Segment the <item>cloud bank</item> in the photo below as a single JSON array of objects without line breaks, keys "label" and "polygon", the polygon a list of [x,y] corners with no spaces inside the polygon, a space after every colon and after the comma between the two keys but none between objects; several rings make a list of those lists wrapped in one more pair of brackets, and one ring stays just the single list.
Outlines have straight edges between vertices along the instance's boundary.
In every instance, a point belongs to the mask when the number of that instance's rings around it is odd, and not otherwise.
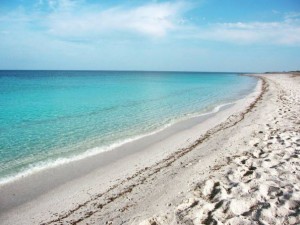
[{"label": "cloud bank", "polygon": [[92,42],[102,38],[121,39],[125,37],[134,38],[167,39],[168,37],[182,39],[204,40],[220,42],[224,42],[232,44],[249,44],[300,45],[300,17],[299,13],[291,13],[287,14],[280,20],[272,22],[263,22],[257,21],[249,22],[236,22],[197,24],[186,18],[192,5],[184,1],[171,2],[155,2],[139,5],[121,5],[117,7],[106,7],[100,4],[89,4],[83,0],[39,0],[35,5],[34,10],[27,10],[21,7],[13,11],[4,13],[0,17],[0,34],[4,36],[9,34],[18,32],[25,35],[39,35],[67,41],[88,41]]},{"label": "cloud bank", "polygon": [[195,28],[194,33],[190,35],[193,37],[208,40],[226,42],[240,44],[253,44],[257,43],[271,45],[269,44],[282,45],[300,45],[300,25],[299,20],[286,20],[279,22],[244,22],[228,23],[214,24],[205,29]]},{"label": "cloud bank", "polygon": [[[77,5],[64,3],[63,6],[58,4],[54,11],[49,14],[45,20],[44,24],[50,34],[60,36],[96,36],[107,35],[107,33],[125,32],[134,33],[156,38],[159,37],[164,37],[169,32],[177,29],[177,25],[176,22],[182,12],[184,5],[178,2],[176,3],[155,3],[138,6],[132,8],[122,7],[115,7],[104,9],[98,6],[92,7],[90,6],[81,8]],[[51,5],[55,5],[52,2]]]},{"label": "cloud bank", "polygon": [[37,0],[27,1],[11,0],[13,1],[0,4],[0,69],[69,69],[152,70],[237,71],[263,71],[284,69],[297,70],[299,62],[300,32],[300,13],[292,12],[285,8],[278,8],[273,12],[268,6],[263,10],[271,10],[261,21],[253,16],[257,13],[257,9],[249,9],[248,13],[252,19],[241,15],[230,16],[227,12],[216,14],[213,2],[207,7],[206,2],[190,0],[165,1],[143,1],[139,0],[125,1],[65,0]]}]

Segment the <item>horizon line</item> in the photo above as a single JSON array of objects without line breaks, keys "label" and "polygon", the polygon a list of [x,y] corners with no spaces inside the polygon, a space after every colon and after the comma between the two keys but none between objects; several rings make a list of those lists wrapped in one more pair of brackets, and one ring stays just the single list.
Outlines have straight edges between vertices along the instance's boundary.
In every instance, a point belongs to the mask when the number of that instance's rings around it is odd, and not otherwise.
[{"label": "horizon line", "polygon": [[[0,71],[71,71],[94,72],[169,72],[178,73],[182,72],[195,73],[244,73],[242,74],[249,73],[265,73],[269,71],[261,72],[253,72],[245,71],[247,72],[235,71],[205,71],[185,70],[122,70],[116,69],[118,70],[106,69],[0,69]],[[279,72],[294,72],[292,71],[276,71]]]}]

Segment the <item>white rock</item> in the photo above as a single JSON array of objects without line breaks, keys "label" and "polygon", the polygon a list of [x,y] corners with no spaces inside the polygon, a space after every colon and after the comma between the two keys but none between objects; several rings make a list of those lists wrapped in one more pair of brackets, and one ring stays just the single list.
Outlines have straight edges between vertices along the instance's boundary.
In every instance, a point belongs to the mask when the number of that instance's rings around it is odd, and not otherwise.
[{"label": "white rock", "polygon": [[296,217],[290,216],[289,215],[288,222],[290,224],[297,224],[297,221],[299,224],[299,221]]},{"label": "white rock", "polygon": [[192,207],[198,203],[198,201],[194,198],[189,198],[187,201],[181,204],[177,207],[177,210],[182,211],[187,209],[188,208]]},{"label": "white rock", "polygon": [[280,189],[281,188],[276,187],[275,185],[271,185],[267,184],[263,183],[265,184],[261,184],[259,188],[259,192],[266,198],[268,198],[274,196],[279,193]]},{"label": "white rock", "polygon": [[284,207],[278,207],[276,211],[276,214],[281,217],[288,216],[290,212],[290,210],[289,210]]},{"label": "white rock", "polygon": [[138,224],[141,225],[157,225],[156,221],[153,219],[149,219],[145,220]]},{"label": "white rock", "polygon": [[202,192],[205,197],[209,197],[212,193],[214,188],[215,182],[212,180],[207,180],[205,183],[204,187]]},{"label": "white rock", "polygon": [[261,150],[259,149],[257,149],[253,151],[253,156],[257,158],[259,158],[261,153]]},{"label": "white rock", "polygon": [[233,214],[238,215],[240,215],[250,210],[251,206],[251,203],[248,201],[241,199],[233,199],[230,204],[230,210],[231,210]]},{"label": "white rock", "polygon": [[238,217],[234,217],[226,221],[225,225],[256,225],[257,223],[253,221],[251,221],[245,218]]},{"label": "white rock", "polygon": [[288,200],[285,204],[286,208],[287,208],[291,210],[299,208],[300,206],[299,202],[292,200]]}]

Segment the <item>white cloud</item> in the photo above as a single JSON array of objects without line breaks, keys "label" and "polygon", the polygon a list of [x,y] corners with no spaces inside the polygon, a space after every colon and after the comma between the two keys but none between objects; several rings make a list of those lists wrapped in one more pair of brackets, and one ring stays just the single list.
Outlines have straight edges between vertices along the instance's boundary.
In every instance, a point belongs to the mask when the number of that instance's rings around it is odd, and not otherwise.
[{"label": "white cloud", "polygon": [[130,7],[123,5],[116,7],[106,8],[102,5],[98,4],[91,5],[84,2],[84,0],[38,0],[37,9],[30,12],[25,10],[16,10],[0,16],[0,21],[3,25],[0,29],[9,31],[13,33],[24,31],[27,33],[43,35],[48,39],[57,39],[73,41],[96,41],[102,38],[110,38],[122,40],[124,37],[128,37],[144,36],[152,38],[159,38],[171,36],[175,38],[194,39],[205,40],[238,44],[251,44],[255,43],[264,44],[287,45],[300,45],[300,14],[294,12],[282,14],[282,20],[274,22],[239,22],[217,23],[210,24],[207,22],[202,22],[198,24],[193,23],[194,20],[185,18],[184,15],[191,5],[184,1],[166,2],[161,3],[157,2]]},{"label": "white cloud", "polygon": [[[179,2],[173,3],[154,3],[136,7],[135,8],[117,7],[108,9],[94,8],[84,8],[76,7],[67,0],[63,0],[59,5],[55,0],[57,6],[53,12],[48,15],[44,22],[44,24],[52,35],[56,35],[62,37],[70,37],[93,36],[110,32],[133,32],[153,37],[163,37],[170,31],[177,29],[177,22],[184,7],[184,4]],[[62,9],[70,9],[68,10],[60,10]]]},{"label": "white cloud", "polygon": [[258,43],[265,44],[288,45],[300,45],[300,22],[294,15],[293,17],[289,17],[279,22],[247,22],[225,23],[210,24],[210,25],[204,28],[194,26],[187,36],[187,38],[191,38],[191,37],[200,39],[217,41],[233,43],[238,44],[249,44]]},{"label": "white cloud", "polygon": [[181,16],[188,4],[179,1],[159,3],[156,2],[130,7],[123,5],[116,7],[105,8],[100,4],[88,4],[81,0],[38,0],[35,6],[34,10],[29,11],[22,8],[0,15],[0,21],[7,23],[12,29],[18,26],[33,32],[38,32],[55,37],[69,39],[83,38],[84,39],[94,39],[99,37],[117,33],[121,36],[125,34],[138,34],[150,37],[158,38],[166,36],[169,32],[178,29],[181,20]]}]

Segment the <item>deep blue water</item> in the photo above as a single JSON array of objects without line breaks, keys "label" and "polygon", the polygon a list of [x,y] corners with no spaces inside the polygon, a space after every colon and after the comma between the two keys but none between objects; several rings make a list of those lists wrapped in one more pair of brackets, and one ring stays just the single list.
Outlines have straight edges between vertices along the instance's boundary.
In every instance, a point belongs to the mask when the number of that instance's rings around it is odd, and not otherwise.
[{"label": "deep blue water", "polygon": [[9,177],[13,177],[24,172],[29,172],[44,166],[63,162],[73,158],[107,150],[125,141],[129,141],[139,136],[153,132],[177,121],[209,111],[218,105],[234,101],[241,98],[253,90],[257,82],[255,78],[226,73],[158,72],[68,71],[0,71],[0,182]]}]

